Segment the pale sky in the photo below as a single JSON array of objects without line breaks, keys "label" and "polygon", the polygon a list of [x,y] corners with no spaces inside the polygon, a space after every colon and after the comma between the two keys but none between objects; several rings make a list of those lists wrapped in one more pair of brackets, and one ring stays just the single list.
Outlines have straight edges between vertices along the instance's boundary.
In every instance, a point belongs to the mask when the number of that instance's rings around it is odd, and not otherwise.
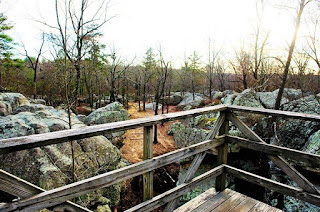
[{"label": "pale sky", "polygon": [[[166,58],[171,59],[174,63],[179,65],[185,54],[190,55],[193,51],[197,51],[201,56],[204,63],[207,57],[208,43],[209,38],[214,42],[218,48],[223,48],[227,53],[232,52],[243,43],[248,43],[253,40],[254,27],[256,20],[256,13],[255,8],[256,0],[111,0],[109,10],[110,17],[116,14],[116,17],[109,21],[102,29],[104,36],[101,42],[109,46],[114,46],[125,57],[131,59],[136,56],[138,62],[149,47],[157,48],[161,43]],[[34,49],[39,47],[40,43],[40,30],[43,27],[31,19],[43,20],[54,23],[55,18],[54,7],[54,0],[4,0],[0,1],[0,11],[5,13],[10,21],[14,22],[14,27],[10,33],[17,43],[22,41],[30,53],[35,55],[36,51]],[[264,23],[264,30],[270,30],[269,49],[283,49],[291,39],[293,31],[293,23],[292,18],[286,10],[275,8],[275,4],[269,1],[265,10]]]}]

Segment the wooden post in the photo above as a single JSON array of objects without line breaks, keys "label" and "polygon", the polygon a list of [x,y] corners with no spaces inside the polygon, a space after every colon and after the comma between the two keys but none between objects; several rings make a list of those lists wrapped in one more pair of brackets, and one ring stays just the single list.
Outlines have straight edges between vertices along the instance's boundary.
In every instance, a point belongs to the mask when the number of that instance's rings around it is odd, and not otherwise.
[{"label": "wooden post", "polygon": [[[226,164],[227,164],[228,145],[229,144],[225,143],[224,144],[220,146],[217,148],[218,152],[217,165]],[[217,177],[216,180],[216,190],[219,191],[223,191],[226,187],[226,173],[223,173]],[[229,120],[227,119],[225,119],[219,131],[219,135],[221,135],[228,134],[229,128]],[[226,112],[222,112],[220,113],[224,113]]]},{"label": "wooden post", "polygon": [[[153,127],[152,125],[150,126],[146,126],[144,127],[143,138],[143,160],[151,159],[153,156]],[[143,201],[145,201],[151,199],[153,196],[153,171],[151,171],[144,174],[143,175]]]}]

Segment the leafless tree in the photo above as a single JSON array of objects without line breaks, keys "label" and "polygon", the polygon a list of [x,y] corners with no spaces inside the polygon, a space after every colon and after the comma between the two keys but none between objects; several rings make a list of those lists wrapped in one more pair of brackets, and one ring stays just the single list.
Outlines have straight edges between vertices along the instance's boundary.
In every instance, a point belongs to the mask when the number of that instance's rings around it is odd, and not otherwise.
[{"label": "leafless tree", "polygon": [[42,40],[41,44],[39,48],[37,58],[36,56],[35,60],[29,55],[27,50],[23,44],[25,55],[27,58],[30,64],[30,68],[32,68],[34,73],[33,76],[33,98],[35,99],[37,95],[37,73],[39,68],[40,60],[39,62],[42,52],[42,51],[44,44],[45,40],[44,33],[42,35]]},{"label": "leafless tree", "polygon": [[280,104],[284,90],[288,76],[290,65],[294,50],[300,25],[302,15],[305,8],[307,4],[311,2],[313,0],[300,0],[298,1],[299,5],[297,11],[297,15],[295,21],[295,28],[293,37],[289,48],[288,55],[285,65],[281,84],[279,90],[274,107],[274,109],[278,110],[280,108]]}]

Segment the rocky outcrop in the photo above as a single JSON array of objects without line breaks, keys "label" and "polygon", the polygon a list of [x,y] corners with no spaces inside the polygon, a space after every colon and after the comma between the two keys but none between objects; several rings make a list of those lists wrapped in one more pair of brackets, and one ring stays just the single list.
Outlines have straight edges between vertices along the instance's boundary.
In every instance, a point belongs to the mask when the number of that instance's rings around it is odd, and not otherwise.
[{"label": "rocky outcrop", "polygon": [[205,98],[201,97],[203,96],[199,94],[195,94],[193,97],[193,94],[189,93],[189,94],[185,96],[185,97],[178,105],[178,107],[182,108],[186,106],[199,107],[202,103],[203,101],[204,103]]},{"label": "rocky outcrop", "polygon": [[232,104],[235,105],[251,107],[254,107],[263,108],[262,104],[260,102],[256,92],[255,91],[250,89],[247,89],[242,92],[243,93],[238,94],[236,98],[234,100]]},{"label": "rocky outcrop", "polygon": [[[97,136],[89,138],[64,143],[10,153],[0,155],[0,168],[8,172],[18,176],[45,189],[50,189],[71,183],[71,182],[81,180],[125,166],[122,160],[120,151],[104,136]],[[52,107],[36,104],[26,104],[23,98],[18,94],[20,101],[14,101],[14,99],[6,99],[7,102],[14,102],[14,113],[5,116],[0,119],[0,139],[50,132],[61,130],[69,129],[69,122],[67,113],[61,110],[57,110]],[[120,199],[120,183],[108,188],[100,189],[96,192],[91,193],[80,198],[78,203],[88,207],[102,207],[106,208],[117,204]],[[87,125],[78,120],[74,114],[71,114],[71,118],[72,128],[81,128]],[[72,169],[73,160],[75,165],[74,174]],[[72,147],[74,153],[72,156]]]},{"label": "rocky outcrop", "polygon": [[[98,109],[91,113],[86,117],[80,117],[84,122],[85,123],[90,126],[93,125],[103,124],[121,121],[128,120],[129,116],[128,111],[124,109],[122,104],[118,102],[114,102],[106,106]],[[123,143],[125,131],[122,131],[104,135],[114,144],[119,148],[123,147]]]},{"label": "rocky outcrop", "polygon": [[[265,108],[269,109],[273,109],[275,104],[276,100],[278,94],[278,90],[276,90],[277,92],[258,92],[257,95],[260,101]],[[282,105],[289,102],[290,101],[286,98],[284,96],[281,100],[280,105]]]},{"label": "rocky outcrop", "polygon": [[30,103],[27,98],[22,95],[23,94],[15,93],[0,93],[0,116],[4,116],[9,114],[13,112],[17,107],[25,105],[29,105]]},{"label": "rocky outcrop", "polygon": [[[151,110],[155,110],[156,106],[156,102],[151,102],[153,103],[149,103],[145,105],[145,108]],[[162,107],[162,104],[159,103],[158,105],[158,109],[159,111]]]},{"label": "rocky outcrop", "polygon": [[35,104],[39,104],[46,105],[46,101],[42,99],[29,99],[30,103]]},{"label": "rocky outcrop", "polygon": [[[282,127],[278,130],[278,134],[280,145],[295,149],[301,150],[308,140],[311,135],[320,129],[320,123],[308,121],[300,120],[285,119],[281,119],[278,125]],[[282,109],[286,111],[290,111],[311,114],[320,114],[320,103],[316,100],[314,96],[308,96],[300,99],[295,100],[283,105]]]},{"label": "rocky outcrop", "polygon": [[86,117],[85,123],[90,126],[93,125],[109,123],[114,122],[127,120],[129,116],[127,110],[124,109],[122,104],[118,102],[114,102],[112,103],[107,105],[107,106],[100,108],[96,110]]}]

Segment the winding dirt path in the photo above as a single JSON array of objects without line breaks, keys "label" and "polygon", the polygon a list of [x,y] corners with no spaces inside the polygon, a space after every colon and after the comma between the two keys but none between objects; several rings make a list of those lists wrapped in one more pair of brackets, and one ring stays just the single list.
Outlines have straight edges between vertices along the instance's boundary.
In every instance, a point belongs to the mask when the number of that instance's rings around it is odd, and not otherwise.
[{"label": "winding dirt path", "polygon": [[[123,158],[131,162],[132,163],[136,163],[142,161],[143,155],[143,128],[137,128],[132,130],[128,130],[125,135],[124,145],[121,149]],[[172,123],[166,123],[162,126],[158,124],[158,143],[153,145],[153,156],[157,156],[172,151],[177,150],[172,136],[167,135],[168,129]],[[130,119],[135,119],[144,117],[153,116],[155,111],[149,110],[138,112],[138,103],[129,103],[129,109],[128,111],[130,115]],[[171,106],[170,112],[175,111],[175,107]]]}]

